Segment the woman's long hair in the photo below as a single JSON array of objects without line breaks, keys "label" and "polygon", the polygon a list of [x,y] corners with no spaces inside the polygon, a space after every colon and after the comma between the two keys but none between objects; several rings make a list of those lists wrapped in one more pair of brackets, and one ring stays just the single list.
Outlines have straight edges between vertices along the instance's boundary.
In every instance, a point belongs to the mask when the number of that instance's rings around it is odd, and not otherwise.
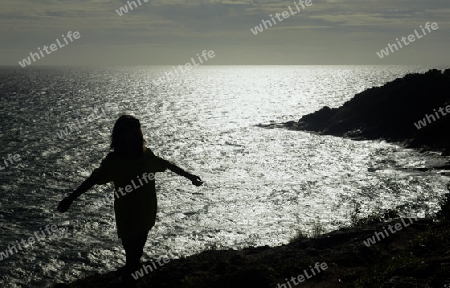
[{"label": "woman's long hair", "polygon": [[145,141],[141,130],[141,126],[139,121],[136,117],[129,115],[122,115],[116,122],[113,129],[111,137],[111,142],[110,149],[116,153],[123,158],[137,158],[143,155],[145,145]]}]

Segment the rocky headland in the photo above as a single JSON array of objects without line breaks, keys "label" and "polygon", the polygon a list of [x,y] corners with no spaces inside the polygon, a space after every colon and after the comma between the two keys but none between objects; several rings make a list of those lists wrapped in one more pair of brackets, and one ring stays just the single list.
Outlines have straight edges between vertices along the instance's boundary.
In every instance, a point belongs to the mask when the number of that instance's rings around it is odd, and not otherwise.
[{"label": "rocky headland", "polygon": [[[278,126],[307,131],[316,132],[320,134],[346,137],[354,139],[366,139],[370,140],[381,139],[391,142],[401,143],[409,147],[442,152],[446,155],[450,155],[450,137],[448,133],[450,126],[450,68],[444,71],[431,70],[423,74],[409,74],[402,78],[397,79],[380,87],[373,87],[356,95],[339,108],[330,108],[326,106],[318,111],[304,116],[299,121],[291,121]],[[265,125],[268,127],[277,125]]]}]

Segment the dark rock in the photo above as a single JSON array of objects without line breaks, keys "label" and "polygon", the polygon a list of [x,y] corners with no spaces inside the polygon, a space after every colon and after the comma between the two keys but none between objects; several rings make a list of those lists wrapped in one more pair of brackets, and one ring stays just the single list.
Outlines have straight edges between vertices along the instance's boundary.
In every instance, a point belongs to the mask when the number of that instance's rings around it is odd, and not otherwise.
[{"label": "dark rock", "polygon": [[[296,127],[291,123],[285,127],[317,132],[323,134],[346,137],[357,139],[382,139],[393,142],[401,142],[412,148],[423,148],[427,150],[450,151],[450,138],[446,134],[450,127],[450,115],[439,114],[439,120],[435,114],[435,109],[444,108],[450,104],[450,68],[442,72],[434,69],[422,74],[409,74],[402,78],[397,79],[380,87],[374,87],[356,95],[339,108],[330,108],[326,106],[311,114],[303,116]],[[425,126],[418,129],[415,124],[420,120],[426,120],[426,115],[434,115],[435,121],[429,116],[431,121],[427,121]]]}]

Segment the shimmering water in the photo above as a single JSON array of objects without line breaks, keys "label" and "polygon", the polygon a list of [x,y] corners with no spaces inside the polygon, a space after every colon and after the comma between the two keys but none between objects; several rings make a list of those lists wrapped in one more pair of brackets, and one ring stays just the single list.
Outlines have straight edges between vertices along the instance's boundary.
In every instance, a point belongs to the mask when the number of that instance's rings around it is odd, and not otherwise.
[{"label": "shimmering water", "polygon": [[[394,66],[214,66],[200,67],[161,86],[153,86],[151,81],[172,67],[145,67],[97,69],[79,68],[36,68],[28,69],[0,68],[0,160],[11,154],[19,154],[23,159],[0,172],[0,252],[51,224],[68,229],[68,233],[51,238],[0,261],[0,287],[42,286],[56,281],[69,282],[88,274],[109,272],[124,265],[124,253],[116,234],[112,202],[98,209],[92,203],[112,191],[112,186],[98,186],[78,199],[66,214],[54,213],[58,202],[84,180],[108,152],[109,138],[113,124],[121,113],[130,113],[140,118],[149,147],[157,154],[202,177],[205,182],[204,187],[195,187],[188,181],[170,172],[157,175],[159,214],[157,224],[150,233],[145,250],[144,260],[166,257],[175,258],[189,255],[211,248],[224,249],[258,245],[278,245],[285,243],[299,231],[309,233],[318,222],[326,232],[350,224],[350,216],[357,206],[363,216],[379,209],[395,208],[405,215],[423,216],[437,211],[439,198],[445,191],[447,179],[434,173],[409,172],[400,168],[421,166],[444,161],[433,154],[423,154],[382,142],[358,141],[285,130],[257,128],[256,124],[294,120],[323,106],[338,107],[357,93],[374,86],[378,86],[410,72],[424,72],[428,67]],[[61,138],[61,130],[81,119],[89,119],[87,124]],[[105,104],[109,104],[106,114],[98,112]]]}]

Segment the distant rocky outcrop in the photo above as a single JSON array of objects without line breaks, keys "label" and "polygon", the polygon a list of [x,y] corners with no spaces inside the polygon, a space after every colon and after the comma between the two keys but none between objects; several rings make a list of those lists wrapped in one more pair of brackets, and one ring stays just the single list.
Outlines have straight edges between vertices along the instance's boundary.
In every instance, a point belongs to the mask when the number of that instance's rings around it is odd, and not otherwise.
[{"label": "distant rocky outcrop", "polygon": [[374,87],[356,95],[339,108],[324,107],[318,111],[304,116],[297,122],[284,123],[284,127],[308,131],[314,131],[322,134],[349,137],[355,139],[382,139],[393,142],[404,142],[408,147],[442,151],[448,155],[450,151],[450,138],[449,134],[450,128],[450,103],[450,69],[442,71],[434,69],[422,74],[409,74],[402,78],[397,79],[380,87]]}]

